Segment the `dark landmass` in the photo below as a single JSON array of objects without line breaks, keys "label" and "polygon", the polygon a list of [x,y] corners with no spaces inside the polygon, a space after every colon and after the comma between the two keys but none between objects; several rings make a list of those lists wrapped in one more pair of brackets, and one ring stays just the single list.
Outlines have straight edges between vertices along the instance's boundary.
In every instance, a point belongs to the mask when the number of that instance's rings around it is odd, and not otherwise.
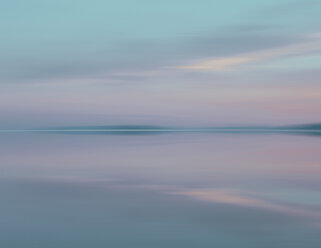
[{"label": "dark landmass", "polygon": [[321,124],[317,123],[313,124],[296,125],[282,126],[243,126],[199,127],[176,127],[164,126],[142,125],[115,125],[93,126],[74,126],[50,128],[46,128],[34,130],[36,132],[54,133],[75,134],[94,134],[117,135],[149,135],[154,134],[177,133],[234,133],[255,134],[280,133],[289,134],[293,134],[316,135],[321,136]]}]

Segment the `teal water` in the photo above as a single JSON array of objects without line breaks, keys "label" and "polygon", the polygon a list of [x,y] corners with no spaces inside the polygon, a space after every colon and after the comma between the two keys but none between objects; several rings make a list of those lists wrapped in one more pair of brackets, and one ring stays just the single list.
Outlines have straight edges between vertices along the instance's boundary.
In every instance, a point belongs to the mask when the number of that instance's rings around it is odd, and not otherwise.
[{"label": "teal water", "polygon": [[155,135],[121,135],[50,133],[12,133],[0,133],[0,247],[13,248],[19,247],[30,248],[113,247],[128,248],[173,247],[276,248],[292,247],[321,248],[321,137],[316,135],[217,133],[163,133]]}]

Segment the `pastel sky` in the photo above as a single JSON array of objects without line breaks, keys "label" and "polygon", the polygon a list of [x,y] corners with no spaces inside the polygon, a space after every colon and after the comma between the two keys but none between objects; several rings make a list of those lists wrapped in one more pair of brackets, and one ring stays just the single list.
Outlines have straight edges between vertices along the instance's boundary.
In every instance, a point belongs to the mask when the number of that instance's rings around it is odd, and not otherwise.
[{"label": "pastel sky", "polygon": [[0,1],[0,128],[35,127],[65,125],[141,124],[184,125],[239,125],[308,123],[321,122],[321,0],[297,0],[228,0],[224,1],[204,0],[192,1],[174,0],[152,1],[60,0]]}]

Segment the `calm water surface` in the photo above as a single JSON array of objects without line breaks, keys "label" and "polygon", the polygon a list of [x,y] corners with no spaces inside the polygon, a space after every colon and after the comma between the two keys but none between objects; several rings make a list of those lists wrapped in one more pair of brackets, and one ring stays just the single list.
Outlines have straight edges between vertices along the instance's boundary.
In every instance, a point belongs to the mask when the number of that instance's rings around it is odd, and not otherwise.
[{"label": "calm water surface", "polygon": [[287,247],[321,248],[321,137],[316,136],[265,134],[204,134],[106,135],[1,133],[0,141],[0,247],[11,248],[31,248],[132,247],[176,247],[270,248]]}]

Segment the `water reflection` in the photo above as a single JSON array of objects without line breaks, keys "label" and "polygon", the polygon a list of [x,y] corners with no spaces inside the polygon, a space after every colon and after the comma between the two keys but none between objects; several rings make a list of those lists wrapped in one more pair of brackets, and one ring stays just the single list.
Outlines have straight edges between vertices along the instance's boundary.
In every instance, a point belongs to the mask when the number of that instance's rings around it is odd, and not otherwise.
[{"label": "water reflection", "polygon": [[320,137],[272,134],[186,133],[177,134],[147,135],[76,135],[62,134],[2,133],[0,141],[0,191],[1,197],[0,216],[1,246],[8,247],[172,247],[320,247],[321,223],[321,141]]}]

